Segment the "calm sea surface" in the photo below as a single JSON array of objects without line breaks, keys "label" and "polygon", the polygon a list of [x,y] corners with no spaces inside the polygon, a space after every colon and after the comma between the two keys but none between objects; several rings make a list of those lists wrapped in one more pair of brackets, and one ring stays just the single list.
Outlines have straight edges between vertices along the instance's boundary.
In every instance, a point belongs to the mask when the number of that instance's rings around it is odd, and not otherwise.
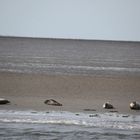
[{"label": "calm sea surface", "polygon": [[14,39],[8,38],[0,38],[0,71],[18,72],[23,73],[36,73],[59,74],[92,74],[97,75],[95,74],[103,75],[107,74],[116,75],[114,74],[126,75],[130,74],[135,75],[140,75],[140,43],[136,42],[118,42],[96,41],[90,41],[70,40],[66,40],[44,39],[30,39],[12,38]]},{"label": "calm sea surface", "polygon": [[[43,39],[33,39],[11,38],[0,38],[0,71],[3,72],[34,73],[59,74],[93,75],[133,75],[140,76],[140,43],[136,42],[118,42],[96,41],[65,40]],[[78,114],[67,112],[55,112],[51,111],[47,112],[25,111],[14,111],[0,110],[0,140],[39,140],[37,139],[44,140],[86,140],[90,139],[111,140],[121,139],[130,140],[140,139],[140,116],[134,115],[125,115],[116,113],[100,114],[102,113],[94,114],[90,114],[78,113]]]}]

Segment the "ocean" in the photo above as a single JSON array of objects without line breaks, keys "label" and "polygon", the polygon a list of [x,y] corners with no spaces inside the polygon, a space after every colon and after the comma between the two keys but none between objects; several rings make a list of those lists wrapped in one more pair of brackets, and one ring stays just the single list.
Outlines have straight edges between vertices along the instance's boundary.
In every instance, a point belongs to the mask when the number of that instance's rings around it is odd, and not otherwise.
[{"label": "ocean", "polygon": [[[71,40],[57,39],[38,39],[16,38],[4,38],[0,37],[0,72],[28,73],[29,74],[34,73],[58,75],[108,75],[119,76],[123,75],[136,76],[140,76],[140,42],[124,42],[102,41]],[[136,115],[113,113],[74,113],[63,111],[48,111],[44,112],[32,110],[23,111],[7,110],[0,110],[0,140],[47,140],[78,140],[76,139],[85,140],[95,139],[106,140],[104,139],[110,140],[115,139],[134,140],[140,138],[140,116]]]},{"label": "ocean", "polygon": [[76,40],[54,39],[38,39],[16,38],[0,38],[0,71],[5,71],[23,73],[39,73],[56,74],[69,75],[67,74],[86,75],[119,75],[140,75],[140,42],[124,42],[102,41],[96,41]]}]

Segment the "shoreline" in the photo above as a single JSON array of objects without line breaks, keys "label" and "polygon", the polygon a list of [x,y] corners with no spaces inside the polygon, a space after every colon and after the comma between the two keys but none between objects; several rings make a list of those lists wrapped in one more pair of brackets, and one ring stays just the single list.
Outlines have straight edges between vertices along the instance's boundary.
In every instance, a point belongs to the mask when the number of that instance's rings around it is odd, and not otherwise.
[{"label": "shoreline", "polygon": [[[114,76],[116,77],[111,76],[107,77],[108,76],[95,76],[65,75],[58,75],[36,74],[22,74],[18,73],[0,72],[0,98],[4,98],[9,100],[12,103],[8,105],[1,105],[0,110],[28,110],[47,111],[51,110],[58,111],[80,112],[89,113],[104,113],[112,110],[106,110],[102,108],[103,103],[109,101],[116,108],[111,111],[117,111],[122,114],[133,114],[140,115],[140,111],[134,111],[129,108],[129,103],[133,101],[140,101],[139,93],[140,91],[140,77],[130,76]],[[53,99],[61,103],[62,103],[63,107],[51,106],[44,104],[44,101],[48,99]],[[84,109],[94,109],[97,111],[84,111]]]}]

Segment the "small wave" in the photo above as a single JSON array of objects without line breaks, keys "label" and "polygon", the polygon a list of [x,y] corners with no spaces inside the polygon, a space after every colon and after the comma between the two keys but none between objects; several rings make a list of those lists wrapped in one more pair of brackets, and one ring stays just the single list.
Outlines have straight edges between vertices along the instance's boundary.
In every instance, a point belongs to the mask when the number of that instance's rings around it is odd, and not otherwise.
[{"label": "small wave", "polygon": [[61,112],[53,111],[45,112],[27,111],[13,111],[1,110],[0,113],[0,122],[9,123],[28,123],[47,124],[55,124],[74,125],[90,127],[97,127],[106,128],[121,129],[128,130],[133,129],[140,130],[140,116],[132,115],[126,115],[115,113],[107,113],[101,114],[103,113],[92,114],[78,113],[78,115],[74,113],[68,112]]},{"label": "small wave", "polygon": [[105,66],[90,66],[78,65],[74,65],[56,64],[51,64],[33,63],[13,63],[9,62],[7,63],[1,63],[0,66],[0,71],[16,72],[19,73],[39,73],[56,74],[77,74],[75,75],[81,74],[85,75],[94,74],[98,74],[102,75],[107,74],[112,75],[110,74],[116,75],[114,74],[119,75],[131,74],[133,75],[140,74],[140,68],[138,67],[121,67],[113,66],[115,67]]}]

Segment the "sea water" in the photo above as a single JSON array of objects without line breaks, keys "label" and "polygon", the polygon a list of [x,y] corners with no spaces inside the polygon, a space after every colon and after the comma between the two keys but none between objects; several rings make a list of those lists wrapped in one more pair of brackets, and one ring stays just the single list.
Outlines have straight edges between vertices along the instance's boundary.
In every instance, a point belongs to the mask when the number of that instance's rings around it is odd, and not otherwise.
[{"label": "sea water", "polygon": [[78,139],[83,140],[98,139],[102,140],[107,139],[123,139],[130,140],[139,139],[140,137],[140,116],[114,113],[78,113],[51,111],[46,111],[40,112],[31,110],[29,111],[25,111],[1,110],[0,113],[0,139],[3,140],[12,140],[10,139],[17,140],[39,140],[37,139],[44,140],[55,140],[53,139],[60,140],[76,140]]},{"label": "sea water", "polygon": [[92,41],[74,40],[44,39],[10,38],[0,38],[0,71],[16,72],[21,73],[37,73],[56,74],[60,74],[65,75],[63,74],[90,75],[130,75],[140,75],[140,42],[126,42]]}]

